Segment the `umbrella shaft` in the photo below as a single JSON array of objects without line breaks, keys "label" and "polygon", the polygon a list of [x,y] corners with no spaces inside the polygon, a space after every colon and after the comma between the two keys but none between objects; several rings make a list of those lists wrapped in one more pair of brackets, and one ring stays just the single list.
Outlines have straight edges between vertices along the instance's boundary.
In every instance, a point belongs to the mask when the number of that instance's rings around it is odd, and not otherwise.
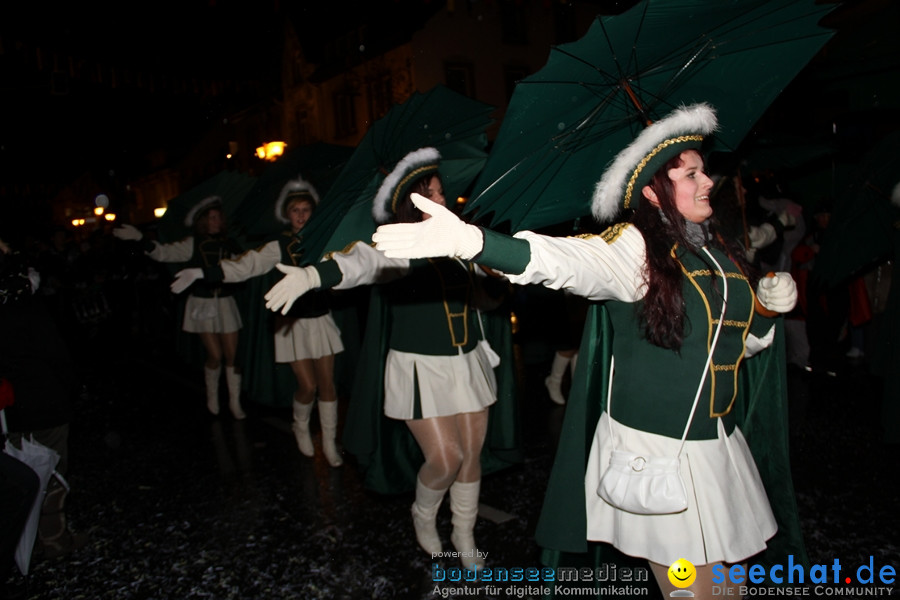
[{"label": "umbrella shaft", "polygon": [[624,90],[631,100],[637,109],[640,114],[644,116],[644,121],[647,126],[651,125],[652,121],[646,117],[645,113],[644,108],[637,97],[634,91],[627,80],[622,80],[621,84]]}]

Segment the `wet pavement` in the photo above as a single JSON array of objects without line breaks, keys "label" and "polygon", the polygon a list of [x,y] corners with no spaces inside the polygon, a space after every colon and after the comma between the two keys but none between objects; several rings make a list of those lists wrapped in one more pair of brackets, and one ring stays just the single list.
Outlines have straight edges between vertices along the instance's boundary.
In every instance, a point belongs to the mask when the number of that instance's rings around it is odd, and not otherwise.
[{"label": "wet pavement", "polygon": [[[69,516],[72,529],[90,533],[90,544],[70,555],[52,560],[35,555],[28,584],[29,599],[189,599],[436,598],[431,561],[415,544],[409,512],[412,494],[385,496],[366,491],[351,456],[342,468],[330,468],[320,453],[312,460],[299,454],[290,430],[290,409],[271,409],[246,401],[247,420],[237,422],[226,413],[216,419],[206,413],[201,373],[167,358],[163,348],[121,340],[116,346],[94,345],[81,358],[85,375],[85,391],[77,400],[71,436]],[[793,480],[810,558],[814,564],[830,564],[837,558],[846,565],[900,565],[898,450],[880,443],[880,383],[860,363],[832,378],[790,369]],[[549,402],[542,381],[549,368],[549,356],[532,349],[524,353],[521,390],[526,448],[525,463],[484,478],[476,538],[490,566],[521,567],[541,566],[533,535],[564,409]],[[483,584],[472,584],[466,597],[535,597],[521,584],[508,584],[494,592]],[[445,546],[449,550],[450,514],[445,502],[437,521]],[[456,566],[455,561],[436,560],[441,569]],[[340,399],[344,411],[350,398]]]}]

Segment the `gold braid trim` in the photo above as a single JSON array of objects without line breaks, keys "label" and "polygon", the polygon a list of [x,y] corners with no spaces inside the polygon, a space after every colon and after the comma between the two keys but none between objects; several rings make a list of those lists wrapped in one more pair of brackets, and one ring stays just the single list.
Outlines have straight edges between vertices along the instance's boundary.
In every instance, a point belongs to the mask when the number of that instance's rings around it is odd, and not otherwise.
[{"label": "gold braid trim", "polygon": [[703,142],[703,135],[687,135],[665,140],[659,144],[638,163],[631,176],[626,187],[624,198],[624,208],[629,208],[634,185],[635,182],[646,165],[660,152],[664,149],[675,144],[693,141]]},{"label": "gold braid trim", "polygon": [[[328,260],[332,260],[335,254],[346,254],[350,252],[356,245],[364,242],[358,241],[351,242],[341,250],[337,251],[331,251],[322,256],[322,261]],[[368,243],[368,245],[374,248],[375,244],[373,243]]]},{"label": "gold braid trim", "polygon": [[[455,347],[465,347],[468,343],[468,327],[469,297],[472,288],[471,281],[471,273],[468,268],[460,262],[461,266],[466,269],[469,279],[469,283],[460,285],[448,286],[444,278],[444,275],[439,267],[432,258],[426,259],[437,272],[442,287],[443,303],[450,335],[451,339],[451,345]],[[463,306],[463,312],[452,312],[447,299],[447,292],[448,288],[466,288],[466,297]],[[461,342],[457,340],[453,324],[453,318],[460,318],[461,316],[463,320],[463,339]]]},{"label": "gold braid trim", "polygon": [[618,223],[608,228],[601,234],[601,238],[608,244],[613,242],[620,237],[627,227],[628,227],[632,224],[625,222],[627,223]]},{"label": "gold braid trim", "polygon": [[[723,326],[730,327],[735,327],[744,328],[749,327],[750,323],[749,321],[743,321],[731,320],[727,319],[723,322]],[[719,319],[713,319],[713,325],[718,324]]]},{"label": "gold braid trim", "polygon": [[399,194],[402,188],[415,178],[429,171],[437,171],[437,166],[434,164],[428,164],[417,168],[411,171],[399,181],[392,194],[391,209],[392,213],[396,214],[396,206],[399,200]]},{"label": "gold braid trim", "polygon": [[[705,276],[709,277],[713,275],[711,271],[707,269],[703,269],[699,270],[694,270],[689,272],[688,275],[692,277]],[[746,281],[746,276],[739,272],[726,272],[726,278],[733,278]]]}]

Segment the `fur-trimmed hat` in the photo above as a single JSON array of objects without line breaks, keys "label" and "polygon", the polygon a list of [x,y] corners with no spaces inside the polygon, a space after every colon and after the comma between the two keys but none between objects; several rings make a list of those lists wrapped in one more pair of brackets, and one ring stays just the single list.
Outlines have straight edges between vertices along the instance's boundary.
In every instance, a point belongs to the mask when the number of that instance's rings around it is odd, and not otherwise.
[{"label": "fur-trimmed hat", "polygon": [[705,136],[715,131],[718,125],[714,109],[705,102],[688,106],[683,106],[643,130],[633,142],[619,153],[607,168],[602,177],[595,187],[592,202],[592,213],[599,222],[611,220],[620,210],[638,204],[635,199],[643,187],[647,185],[655,172],[670,159],[688,149],[699,149]]},{"label": "fur-trimmed hat", "polygon": [[184,222],[186,226],[193,227],[201,215],[214,208],[222,209],[222,200],[220,196],[209,196],[196,204],[187,214]]},{"label": "fur-trimmed hat", "polygon": [[408,154],[398,162],[394,168],[386,177],[379,188],[373,201],[372,216],[378,224],[387,223],[396,211],[397,202],[408,193],[410,185],[425,175],[438,173],[441,156],[438,150],[432,147],[423,147]]},{"label": "fur-trimmed hat", "polygon": [[290,221],[285,213],[287,207],[290,201],[297,198],[310,199],[315,207],[319,202],[319,196],[315,187],[301,176],[298,177],[287,182],[283,187],[275,205],[275,216],[278,221],[287,225]]}]

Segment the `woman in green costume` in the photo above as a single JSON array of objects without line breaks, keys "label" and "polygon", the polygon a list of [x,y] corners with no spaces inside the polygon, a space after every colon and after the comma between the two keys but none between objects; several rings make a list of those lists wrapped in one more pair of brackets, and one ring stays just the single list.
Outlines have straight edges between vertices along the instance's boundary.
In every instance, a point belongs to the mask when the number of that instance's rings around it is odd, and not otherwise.
[{"label": "woman in green costume", "polygon": [[[358,376],[357,382],[382,381],[384,416],[406,426],[425,459],[417,469],[412,517],[418,545],[432,556],[443,550],[436,526],[436,516],[445,494],[449,491],[453,528],[451,539],[465,567],[479,569],[485,563],[476,550],[474,535],[482,473],[482,451],[489,428],[489,408],[497,402],[497,382],[489,351],[480,343],[484,335],[479,312],[474,306],[485,273],[474,264],[452,258],[419,260],[389,259],[365,243],[357,243],[310,268],[278,266],[287,276],[266,294],[268,308],[285,312],[302,295],[316,288],[348,289],[377,282],[378,294],[370,308],[369,331],[383,327],[374,334],[387,348],[383,363],[375,350],[361,362],[360,371],[379,370],[370,377]],[[417,193],[444,207],[445,201],[439,170],[440,154],[435,148],[421,148],[406,155],[385,178],[373,201],[373,217],[377,223],[394,222],[413,223],[429,218],[412,205],[410,193]],[[391,445],[403,446],[403,438],[383,427],[375,434],[385,436],[376,444],[402,461],[397,470],[407,469],[409,462],[399,456],[409,451]],[[370,413],[367,418],[348,412],[347,428],[369,428],[378,417]],[[358,412],[371,405],[359,396],[367,392],[356,385],[350,407]],[[360,460],[366,468],[389,462],[360,451]],[[345,430],[345,441],[352,441]]]},{"label": "woman in green costume", "polygon": [[[297,382],[297,390],[292,399],[293,417],[292,429],[300,452],[307,457],[314,457],[315,449],[310,433],[309,424],[312,411],[317,405],[322,434],[322,450],[330,466],[339,467],[344,463],[337,445],[338,411],[337,394],[333,378],[335,355],[344,350],[340,332],[331,314],[326,294],[317,292],[306,296],[303,302],[296,303],[288,314],[277,316],[274,326],[275,362],[289,364]],[[259,247],[204,269],[189,269],[178,272],[172,289],[182,290],[194,281],[235,283],[272,272],[278,263],[297,265],[304,264],[303,230],[318,205],[319,197],[315,187],[299,175],[284,185],[275,204],[275,217],[287,228]]]},{"label": "woman in green costume", "polygon": [[[208,410],[214,415],[219,415],[219,382],[224,364],[229,396],[229,408],[236,420],[245,419],[245,414],[240,404],[241,384],[241,373],[235,362],[242,323],[238,305],[234,297],[234,286],[208,282],[203,282],[193,287],[186,301],[182,329],[187,332],[198,334],[206,351],[204,370]],[[192,229],[192,234],[177,242],[164,244],[146,239],[136,227],[126,224],[113,230],[113,235],[120,239],[140,242],[146,255],[156,261],[168,263],[183,263],[189,269],[197,270],[218,265],[221,260],[239,255],[242,249],[238,241],[227,235],[222,199],[218,196],[210,196],[197,203],[188,213],[184,225]],[[172,283],[172,292],[179,293],[185,289],[176,286],[177,282]]]},{"label": "woman in green costume", "polygon": [[[748,269],[742,248],[718,235],[708,196],[713,184],[705,172],[700,143],[718,127],[714,110],[705,103],[682,108],[645,129],[610,165],[595,188],[592,210],[598,221],[607,222],[624,209],[634,209],[633,217],[598,236],[554,238],[521,231],[511,238],[464,223],[449,211],[417,197],[414,204],[432,217],[422,223],[381,226],[372,238],[387,257],[457,256],[502,272],[514,284],[542,284],[603,303],[602,325],[594,312],[589,319],[592,335],[581,348],[596,379],[613,379],[608,389],[593,387],[590,401],[603,411],[591,434],[588,453],[564,454],[562,440],[547,496],[559,487],[559,473],[567,470],[568,496],[582,496],[568,508],[545,502],[542,522],[553,512],[562,529],[581,543],[574,550],[586,551],[587,542],[601,542],[626,555],[647,561],[662,591],[675,591],[667,572],[676,559],[688,559],[696,568],[694,597],[712,597],[714,568],[744,562],[765,549],[778,527],[763,482],[738,423],[741,365],[752,355],[766,351],[776,337],[776,316],[792,309],[796,300],[796,285],[786,272],[760,280]],[[680,456],[681,472],[687,493],[687,509],[665,514],[638,514],[613,505],[598,489],[614,448],[649,456]],[[567,423],[585,415],[581,403],[567,407]],[[583,495],[570,493],[574,485],[583,489]],[[578,374],[586,372],[581,359]]]}]

